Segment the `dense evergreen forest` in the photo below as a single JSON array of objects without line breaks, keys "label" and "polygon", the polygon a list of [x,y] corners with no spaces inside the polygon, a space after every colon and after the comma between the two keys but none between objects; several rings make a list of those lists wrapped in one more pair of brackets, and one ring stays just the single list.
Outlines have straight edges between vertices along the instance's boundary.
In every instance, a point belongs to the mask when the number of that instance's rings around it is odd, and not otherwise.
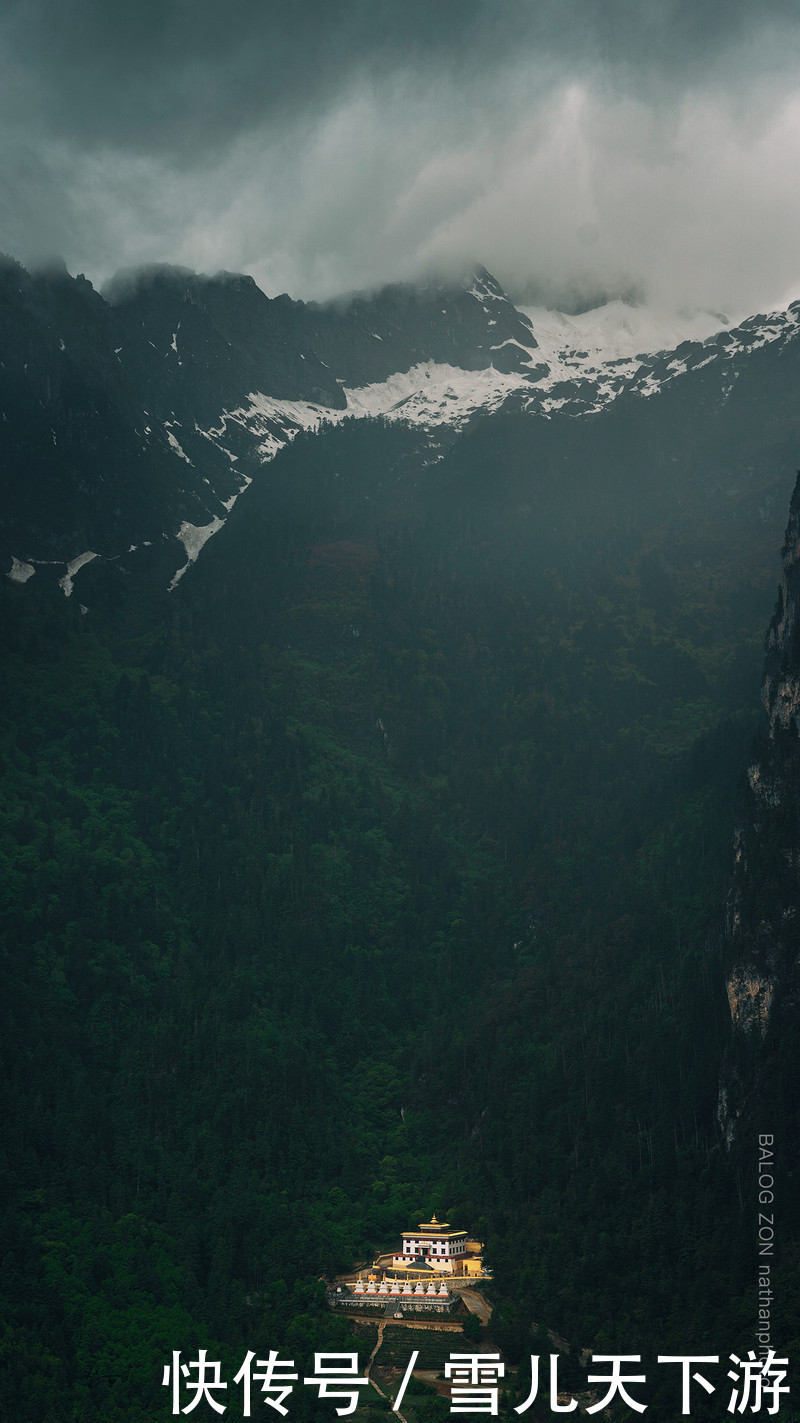
[{"label": "dense evergreen forest", "polygon": [[[604,468],[586,463],[592,432],[566,458],[548,429],[509,415],[439,443],[398,425],[348,422],[321,435],[301,435],[268,466],[172,594],[156,547],[126,579],[100,562],[81,571],[80,605],[39,576],[23,587],[1,580],[2,720],[3,1187],[1,1416],[25,1423],[141,1423],[170,1414],[160,1375],[173,1350],[206,1348],[234,1374],[245,1352],[279,1347],[308,1362],[315,1348],[348,1347],[349,1323],[325,1313],[323,1278],[394,1243],[402,1229],[435,1211],[485,1239],[495,1308],[491,1337],[514,1364],[534,1350],[533,1322],[597,1352],[726,1352],[754,1344],[755,1160],[746,1130],[725,1150],[715,1119],[720,1066],[729,1036],[724,918],[742,773],[760,727],[759,684],[791,474],[770,519],[720,518],[711,498],[642,451],[640,481],[622,486],[611,438]],[[797,1223],[785,1202],[773,1336],[783,1350],[797,1333]],[[324,1416],[308,1391],[295,1390],[293,1415]],[[651,1416],[674,1417],[674,1395],[650,1396]]]}]

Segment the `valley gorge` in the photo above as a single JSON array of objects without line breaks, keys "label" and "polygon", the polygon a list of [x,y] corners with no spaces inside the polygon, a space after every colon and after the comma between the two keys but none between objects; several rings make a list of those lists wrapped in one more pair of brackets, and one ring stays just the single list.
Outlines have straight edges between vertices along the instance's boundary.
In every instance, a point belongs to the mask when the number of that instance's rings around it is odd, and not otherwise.
[{"label": "valley gorge", "polygon": [[[800,328],[796,306],[591,372],[577,349],[556,351],[483,267],[459,281],[397,287],[320,306],[264,296],[249,277],[160,268],[118,278],[103,295],[56,267],[30,274],[9,258],[0,274],[2,796],[0,815],[5,1000],[2,1270],[6,1413],[24,1396],[30,1419],[132,1423],[168,1412],[161,1370],[174,1351],[207,1348],[232,1379],[247,1350],[277,1349],[312,1369],[314,1350],[354,1348],[347,1321],[325,1311],[325,1279],[377,1253],[414,1219],[457,1219],[485,1243],[494,1309],[489,1338],[514,1370],[504,1411],[524,1399],[524,1370],[545,1329],[595,1353],[746,1352],[757,1345],[758,1137],[775,1138],[774,1348],[790,1355],[798,1333],[797,937],[800,503],[792,491],[800,446]],[[647,1396],[651,1418],[674,1418],[678,1394],[666,1387]],[[317,1419],[316,1400],[297,1390],[291,1413]],[[721,1394],[692,1408],[702,1420],[724,1412]]]}]

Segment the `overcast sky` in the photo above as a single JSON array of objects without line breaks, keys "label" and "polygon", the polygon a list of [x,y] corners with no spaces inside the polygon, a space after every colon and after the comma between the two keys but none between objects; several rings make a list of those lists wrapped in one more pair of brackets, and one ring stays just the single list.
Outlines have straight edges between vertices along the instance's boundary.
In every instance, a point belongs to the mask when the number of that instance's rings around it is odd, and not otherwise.
[{"label": "overcast sky", "polygon": [[800,297],[800,5],[794,0],[481,0],[156,0],[5,0],[0,25],[0,248],[24,260],[58,253],[98,284],[119,267],[153,260],[251,272],[268,293],[320,298],[435,269],[445,272],[483,261],[510,290],[557,302],[594,293],[632,291],[669,306],[706,306],[740,316]]}]

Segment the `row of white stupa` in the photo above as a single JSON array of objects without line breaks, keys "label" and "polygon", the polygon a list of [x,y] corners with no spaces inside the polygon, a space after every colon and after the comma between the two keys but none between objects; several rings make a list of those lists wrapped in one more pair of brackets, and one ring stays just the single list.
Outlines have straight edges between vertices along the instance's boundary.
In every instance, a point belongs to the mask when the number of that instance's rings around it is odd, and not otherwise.
[{"label": "row of white stupa", "polygon": [[428,1296],[446,1297],[449,1292],[443,1281],[437,1290],[435,1283],[431,1280],[426,1289],[422,1281],[417,1282],[414,1288],[409,1280],[401,1287],[399,1280],[394,1280],[391,1285],[384,1279],[378,1286],[373,1279],[366,1284],[360,1279],[354,1284],[354,1293],[359,1295]]}]

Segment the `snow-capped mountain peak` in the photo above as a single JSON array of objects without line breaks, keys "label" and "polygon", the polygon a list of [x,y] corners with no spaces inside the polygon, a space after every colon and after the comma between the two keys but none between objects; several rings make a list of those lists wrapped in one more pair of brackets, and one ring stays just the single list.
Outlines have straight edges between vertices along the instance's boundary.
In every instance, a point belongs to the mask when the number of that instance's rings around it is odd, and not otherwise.
[{"label": "snow-capped mountain peak", "polygon": [[394,286],[322,305],[266,296],[251,279],[226,272],[211,278],[164,266],[116,282],[103,300],[83,278],[71,279],[65,272],[31,275],[11,261],[0,269],[0,448],[8,491],[2,535],[6,573],[17,582],[30,579],[41,564],[60,566],[65,593],[90,560],[125,557],[130,550],[165,538],[176,547],[172,576],[194,560],[264,465],[298,434],[351,419],[381,418],[453,435],[476,418],[507,410],[532,419],[596,416],[620,400],[647,401],[682,382],[702,381],[704,404],[721,409],[742,372],[767,352],[788,353],[800,331],[800,304],[730,326],[713,312],[676,313],[615,301],[576,316],[539,308],[518,310],[493,275],[479,266],[462,282]]}]

